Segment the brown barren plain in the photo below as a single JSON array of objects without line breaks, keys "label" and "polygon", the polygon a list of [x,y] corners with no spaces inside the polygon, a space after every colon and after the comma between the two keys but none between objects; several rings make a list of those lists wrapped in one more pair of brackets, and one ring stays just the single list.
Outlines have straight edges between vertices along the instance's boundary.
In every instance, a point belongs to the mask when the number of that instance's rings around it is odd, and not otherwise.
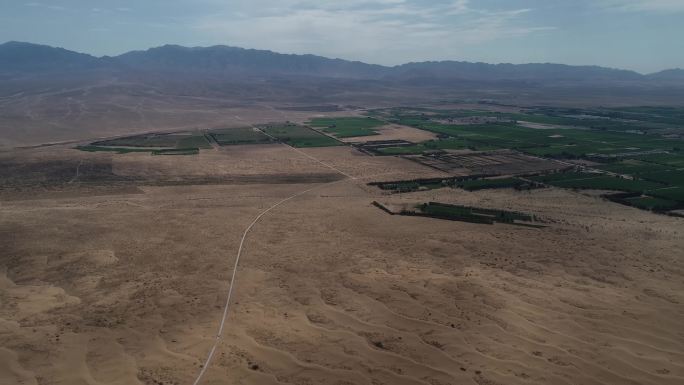
[{"label": "brown barren plain", "polygon": [[[606,202],[600,198],[557,189],[468,192],[448,189],[387,196],[365,182],[444,175],[435,170],[401,158],[365,156],[345,146],[301,151],[357,179],[350,179],[283,145],[253,145],[204,150],[197,156],[152,156],[145,154],[84,153],[62,146],[6,151],[0,155],[3,181],[0,200],[0,384],[37,384],[193,384],[214,342],[241,234],[260,212],[283,199],[313,187],[318,188],[286,202],[262,217],[246,238],[226,326],[202,384],[430,384],[682,384],[684,380],[684,221]],[[435,201],[530,212],[542,218],[547,226],[541,229],[504,225],[486,225],[389,215],[370,204],[376,200],[390,205]]]}]

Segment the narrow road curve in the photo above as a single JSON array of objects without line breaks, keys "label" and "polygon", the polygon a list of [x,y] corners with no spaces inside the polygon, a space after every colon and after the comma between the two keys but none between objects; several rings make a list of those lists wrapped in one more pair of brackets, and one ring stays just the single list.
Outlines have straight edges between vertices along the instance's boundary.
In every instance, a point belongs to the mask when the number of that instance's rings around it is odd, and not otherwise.
[{"label": "narrow road curve", "polygon": [[220,321],[218,331],[216,335],[211,349],[203,365],[201,370],[192,385],[198,385],[202,379],[211,362],[219,342],[222,336],[227,317],[229,313],[231,299],[235,283],[240,258],[242,253],[245,240],[248,234],[256,223],[265,215],[272,210],[285,203],[293,199],[316,189],[346,180],[346,178],[332,182],[322,184],[294,194],[280,201],[266,209],[256,216],[254,220],[250,224],[244,231],[240,242],[235,261],[232,275],[226,300],[222,317]]},{"label": "narrow road curve", "polygon": [[78,179],[80,172],[80,168],[83,162],[84,161],[80,160],[76,168],[74,177],[68,182],[68,184],[72,184],[73,183]]},{"label": "narrow road curve", "polygon": [[[301,150],[283,143],[287,147],[315,161],[316,162],[329,168],[346,177],[336,181],[318,185],[296,193],[278,202],[259,213],[255,218],[243,232],[236,256],[233,270],[222,317],[220,321],[218,331],[208,355],[200,371],[194,381],[192,385],[198,385],[209,367],[222,336],[229,312],[231,299],[236,279],[240,258],[242,254],[244,244],[247,236],[252,229],[262,217],[279,206],[293,199],[319,188],[348,180],[355,180],[356,178],[308,154]],[[256,129],[269,136],[271,136],[255,127],[252,128]]]}]

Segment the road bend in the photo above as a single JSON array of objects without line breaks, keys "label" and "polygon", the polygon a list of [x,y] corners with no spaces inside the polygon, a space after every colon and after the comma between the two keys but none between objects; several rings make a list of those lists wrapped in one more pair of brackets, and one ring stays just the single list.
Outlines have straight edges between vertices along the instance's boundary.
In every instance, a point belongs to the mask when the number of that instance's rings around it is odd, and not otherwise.
[{"label": "road bend", "polygon": [[[214,338],[212,346],[208,354],[200,371],[194,380],[193,385],[200,384],[211,363],[223,334],[230,308],[230,304],[236,281],[240,258],[242,255],[246,238],[254,226],[267,214],[281,205],[300,196],[317,189],[347,180],[356,180],[357,178],[335,167],[312,156],[301,150],[281,142],[284,145],[304,156],[346,177],[340,180],[318,185],[296,193],[286,198],[281,200],[259,213],[243,232],[236,255],[232,274],[224,307],[217,333]],[[264,132],[256,127],[252,127],[277,141],[276,138]]]}]

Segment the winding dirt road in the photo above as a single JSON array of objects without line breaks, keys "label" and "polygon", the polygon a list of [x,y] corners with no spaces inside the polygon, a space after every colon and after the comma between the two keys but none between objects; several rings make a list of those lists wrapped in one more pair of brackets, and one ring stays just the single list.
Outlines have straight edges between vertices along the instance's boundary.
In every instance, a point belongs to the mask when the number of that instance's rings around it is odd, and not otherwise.
[{"label": "winding dirt road", "polygon": [[[244,244],[247,236],[255,225],[267,214],[281,205],[289,201],[305,194],[319,188],[348,180],[355,180],[358,179],[308,154],[301,150],[281,142],[282,144],[316,162],[344,176],[344,179],[315,186],[296,193],[276,203],[259,213],[243,232],[242,236],[236,256],[232,275],[223,312],[213,344],[201,369],[194,381],[193,385],[200,384],[206,371],[209,367],[219,343],[222,337],[226,322],[229,312],[232,295],[235,285],[240,258],[242,254]],[[274,139],[277,139],[260,130],[256,127],[252,127],[255,129]]]}]

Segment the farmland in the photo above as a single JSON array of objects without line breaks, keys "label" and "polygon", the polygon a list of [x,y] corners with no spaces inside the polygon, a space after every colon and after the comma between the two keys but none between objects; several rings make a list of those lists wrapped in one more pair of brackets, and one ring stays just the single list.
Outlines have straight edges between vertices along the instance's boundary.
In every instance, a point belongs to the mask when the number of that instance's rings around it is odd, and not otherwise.
[{"label": "farmland", "polygon": [[155,155],[198,155],[201,149],[212,149],[211,141],[219,146],[267,144],[279,141],[295,147],[325,147],[343,145],[341,142],[307,127],[290,123],[275,123],[264,125],[260,128],[250,127],[241,127],[217,129],[211,129],[201,132],[154,133],[103,140],[77,146],[79,150],[90,152],[114,152],[120,154],[139,152],[145,152]]},{"label": "farmland", "polygon": [[[509,177],[530,174],[532,183],[542,183],[560,188],[602,190],[644,195],[614,201],[645,209],[661,211],[682,204],[681,189],[684,185],[684,109],[651,107],[609,108],[565,108],[545,107],[512,109],[508,112],[494,111],[487,108],[454,110],[430,108],[403,107],[371,110],[368,115],[396,124],[408,126],[438,134],[438,139],[394,146],[384,146],[375,152],[380,155],[402,156],[440,170],[458,175],[462,173],[509,176],[500,182],[485,180],[473,180],[462,184],[463,189],[474,189],[497,186],[520,187],[523,183]],[[583,162],[590,162],[590,167],[578,166],[576,171],[564,172]],[[404,190],[415,187],[414,183],[398,184]],[[558,164],[544,163],[557,160],[566,165],[565,169]],[[501,154],[497,151],[512,151],[513,156]],[[530,159],[520,158],[525,153]]]},{"label": "farmland", "polygon": [[[676,138],[667,138],[657,133],[636,133],[637,126],[632,122],[615,121],[603,116],[598,119],[584,119],[554,115],[546,115],[539,111],[523,113],[497,113],[473,110],[465,111],[443,111],[417,114],[415,110],[392,109],[388,110],[373,111],[374,115],[382,117],[393,123],[411,126],[429,131],[451,138],[467,141],[463,147],[482,149],[505,148],[518,150],[533,155],[565,159],[573,159],[595,155],[606,156],[619,156],[631,153],[635,154],[646,151],[676,151],[680,148],[684,148],[684,141]],[[427,144],[422,142],[422,147],[413,148],[414,152],[443,147],[438,143]],[[524,126],[518,122],[530,122],[549,125],[546,129],[537,129]],[[638,127],[644,127],[645,122],[639,122]],[[393,155],[393,151],[387,150],[387,155]]]},{"label": "farmland", "polygon": [[549,183],[554,186],[567,188],[578,189],[612,190],[616,191],[637,192],[642,192],[663,187],[663,185],[646,181],[638,181],[609,176],[597,176],[595,177],[589,177],[585,178],[581,177],[576,179],[568,179],[560,181],[556,181]]},{"label": "farmland", "polygon": [[309,128],[299,125],[288,123],[283,124],[272,124],[264,125],[259,128],[265,132],[265,133],[277,139],[294,147],[322,147],[339,146],[343,144],[327,136]]},{"label": "farmland", "polygon": [[455,183],[457,187],[470,191],[484,190],[487,189],[510,188],[520,188],[528,183],[520,179],[516,178],[498,178],[496,179],[485,179],[469,180]]},{"label": "farmland", "polygon": [[241,127],[237,128],[231,128],[215,130],[211,130],[209,134],[220,146],[243,144],[262,144],[271,142],[271,139],[266,135],[259,131],[258,131],[251,127]]},{"label": "farmland", "polygon": [[641,178],[652,181],[668,184],[676,185],[680,186],[684,186],[684,170],[665,170],[663,171],[653,171],[639,174]]},{"label": "farmland", "polygon": [[93,142],[92,145],[104,147],[128,147],[151,148],[187,148],[191,147],[198,148],[211,148],[203,133],[171,133],[167,134],[153,133],[119,138]]},{"label": "farmland", "polygon": [[666,211],[682,207],[682,204],[676,201],[653,197],[647,196],[639,196],[625,199],[627,203],[635,207],[646,210],[662,211]]},{"label": "farmland", "polygon": [[339,118],[314,118],[307,124],[312,127],[323,130],[324,132],[329,133],[339,138],[359,137],[376,135],[377,133],[372,129],[385,125],[385,122],[369,117],[341,117]]},{"label": "farmland", "polygon": [[466,139],[458,138],[446,138],[448,139],[433,140],[415,144],[411,146],[393,147],[389,147],[379,150],[379,153],[383,155],[418,155],[427,152],[438,150],[463,150],[467,149],[477,151],[495,150],[497,147],[471,141]]},{"label": "farmland", "polygon": [[675,186],[673,187],[669,187],[651,190],[647,192],[649,195],[660,198],[679,202],[684,204],[684,186]]},{"label": "farmland", "polygon": [[211,146],[204,133],[194,132],[180,132],[176,133],[154,133],[130,136],[98,141],[93,142],[87,145],[80,145],[75,148],[87,152],[112,152],[120,154],[145,152],[155,155],[195,155],[199,153],[200,149],[209,149]]},{"label": "farmland", "polygon": [[455,205],[436,202],[430,202],[411,205],[405,205],[397,209],[393,210],[378,202],[373,202],[373,205],[392,215],[413,216],[426,217],[445,220],[457,221],[491,225],[495,223],[501,223],[534,227],[543,227],[535,216],[528,214],[519,212],[495,209],[490,209],[459,205]]}]

